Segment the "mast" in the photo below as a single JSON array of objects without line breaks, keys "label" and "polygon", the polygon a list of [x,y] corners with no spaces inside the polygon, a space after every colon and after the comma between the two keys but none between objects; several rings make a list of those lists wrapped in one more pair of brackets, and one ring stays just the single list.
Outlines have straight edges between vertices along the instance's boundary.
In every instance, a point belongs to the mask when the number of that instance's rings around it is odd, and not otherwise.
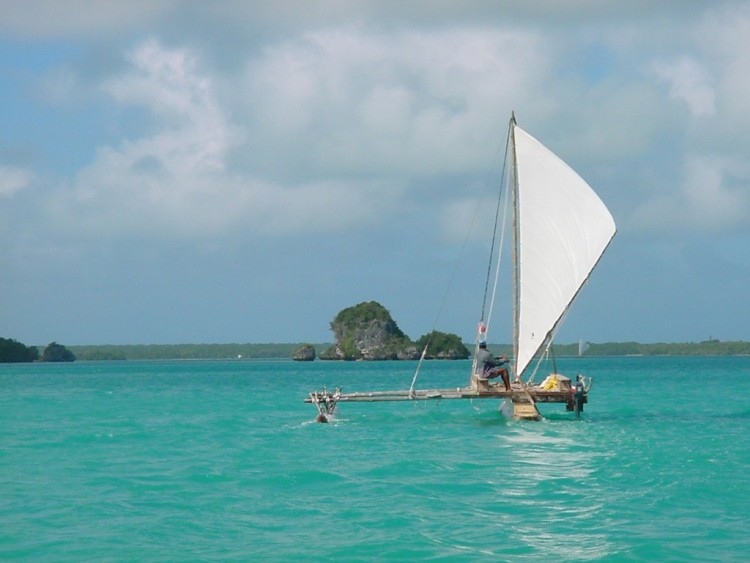
[{"label": "mast", "polygon": [[518,360],[519,336],[520,296],[519,278],[520,274],[519,266],[520,252],[519,244],[520,242],[519,230],[518,205],[518,185],[517,162],[515,131],[516,120],[514,111],[512,112],[509,125],[510,130],[512,158],[511,167],[512,212],[513,254],[513,367],[514,365],[513,373],[516,378],[519,378],[521,374],[517,372]]}]

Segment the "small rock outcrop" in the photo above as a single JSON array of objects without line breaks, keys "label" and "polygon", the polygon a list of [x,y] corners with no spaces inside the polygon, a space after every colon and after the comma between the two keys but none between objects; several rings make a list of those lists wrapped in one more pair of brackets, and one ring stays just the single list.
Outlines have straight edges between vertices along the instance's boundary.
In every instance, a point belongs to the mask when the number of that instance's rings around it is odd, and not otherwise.
[{"label": "small rock outcrop", "polygon": [[76,356],[64,346],[55,342],[51,342],[43,351],[41,359],[44,362],[72,362],[76,361]]},{"label": "small rock outcrop", "polygon": [[316,352],[314,346],[309,344],[305,344],[294,350],[291,358],[295,361],[314,361],[316,357]]}]

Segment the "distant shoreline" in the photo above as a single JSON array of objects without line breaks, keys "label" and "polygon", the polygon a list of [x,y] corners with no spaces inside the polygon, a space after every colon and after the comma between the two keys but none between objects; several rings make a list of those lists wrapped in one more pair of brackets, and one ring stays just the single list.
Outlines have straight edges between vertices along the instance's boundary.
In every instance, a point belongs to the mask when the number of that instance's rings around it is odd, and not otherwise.
[{"label": "distant shoreline", "polygon": [[[304,344],[311,344],[319,353],[332,345],[330,343],[233,343],[229,344],[184,344],[94,345],[67,345],[79,361],[126,360],[156,360],[265,359],[291,359],[293,352]],[[739,356],[750,355],[750,342],[742,341],[729,341],[709,340],[701,342],[673,343],[652,343],[648,344],[633,342],[603,343],[588,343],[584,356]],[[579,356],[579,343],[559,344],[554,346],[554,354],[558,357]],[[512,347],[507,344],[489,344],[492,353],[512,355]],[[471,350],[474,345],[467,343],[467,347]]]}]

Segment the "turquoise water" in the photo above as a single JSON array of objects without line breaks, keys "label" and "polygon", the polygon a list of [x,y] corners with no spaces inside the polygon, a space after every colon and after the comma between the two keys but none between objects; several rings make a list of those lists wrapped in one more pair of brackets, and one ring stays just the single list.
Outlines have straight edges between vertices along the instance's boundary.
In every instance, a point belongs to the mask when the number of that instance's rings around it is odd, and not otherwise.
[{"label": "turquoise water", "polygon": [[[545,405],[543,422],[513,422],[501,416],[496,401],[451,401],[420,403],[342,404],[336,423],[312,424],[316,409],[301,402],[309,391],[341,384],[345,391],[408,388],[416,364],[408,362],[359,363],[229,362],[133,362],[0,365],[0,559],[36,561],[283,561],[314,560],[357,561],[423,559],[457,561],[746,561],[750,556],[750,358],[588,358],[559,360],[559,371],[595,376],[590,402],[580,421],[560,405]],[[468,362],[426,362],[417,387],[445,387],[465,384]]]}]

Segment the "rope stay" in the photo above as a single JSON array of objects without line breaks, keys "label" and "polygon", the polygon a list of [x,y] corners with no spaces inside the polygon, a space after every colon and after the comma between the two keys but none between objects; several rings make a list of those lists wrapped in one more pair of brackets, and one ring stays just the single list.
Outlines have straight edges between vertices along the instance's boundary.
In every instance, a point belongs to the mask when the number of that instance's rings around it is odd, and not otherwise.
[{"label": "rope stay", "polygon": [[[505,201],[503,206],[503,190],[505,186],[508,151],[510,143],[510,131],[506,138],[506,144],[501,173],[501,180],[498,194],[493,227],[493,232],[481,311],[480,327],[484,327],[483,333],[486,340],[486,333],[494,304],[497,289],[507,216],[508,198],[509,189],[505,193]],[[432,327],[414,373],[409,390],[409,398],[414,399],[415,395],[414,390],[422,364],[425,358],[439,320],[446,304],[448,295],[459,270],[459,263],[466,250],[472,229],[467,229],[459,255],[456,261]],[[485,315],[489,290],[489,283],[492,276],[492,267],[501,213],[502,209],[502,227],[500,231],[500,241],[489,314],[485,324]],[[475,209],[472,224],[476,223],[481,207],[481,197]],[[479,332],[474,346],[478,346],[480,337]],[[472,365],[472,374],[475,370],[475,365]],[[474,356],[476,358],[476,348]]]},{"label": "rope stay", "polygon": [[409,389],[409,398],[415,399],[414,389],[418,376],[421,366],[426,356],[427,350],[432,337],[432,331],[422,352]]},{"label": "rope stay", "polygon": [[[502,253],[507,215],[508,194],[509,190],[506,190],[505,204],[503,207],[503,202],[502,193],[505,186],[507,162],[510,143],[510,130],[506,138],[506,145],[503,163],[493,226],[493,235],[491,241],[487,271],[480,318],[480,322],[485,322],[485,318],[487,310],[487,297],[489,290],[490,279],[492,279],[492,268],[499,223],[502,209],[502,214],[503,220],[500,232],[501,236],[498,254],[498,259],[495,272],[494,283],[488,316],[491,317],[498,282],[499,274],[500,261]],[[489,317],[485,324],[487,329],[489,327]]]},{"label": "rope stay", "polygon": [[510,190],[506,190],[505,195],[505,200],[503,212],[503,220],[500,232],[500,241],[498,249],[498,258],[496,264],[495,275],[492,294],[490,301],[490,305],[487,318],[486,325],[487,330],[489,330],[492,315],[494,308],[500,276],[500,269],[502,261],[502,255],[506,230],[507,216],[507,211],[508,207]]}]

